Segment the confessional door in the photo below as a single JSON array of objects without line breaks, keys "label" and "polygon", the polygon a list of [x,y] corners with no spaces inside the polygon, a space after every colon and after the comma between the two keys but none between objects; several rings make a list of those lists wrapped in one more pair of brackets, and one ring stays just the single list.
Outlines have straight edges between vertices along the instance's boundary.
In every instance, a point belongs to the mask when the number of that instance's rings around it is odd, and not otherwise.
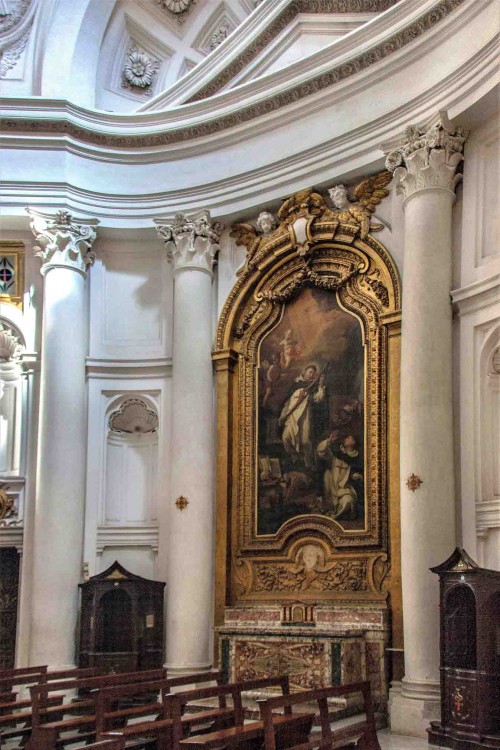
[{"label": "confessional door", "polygon": [[0,553],[0,669],[10,668],[14,667],[17,619],[19,576],[19,554],[15,548],[1,548]]}]

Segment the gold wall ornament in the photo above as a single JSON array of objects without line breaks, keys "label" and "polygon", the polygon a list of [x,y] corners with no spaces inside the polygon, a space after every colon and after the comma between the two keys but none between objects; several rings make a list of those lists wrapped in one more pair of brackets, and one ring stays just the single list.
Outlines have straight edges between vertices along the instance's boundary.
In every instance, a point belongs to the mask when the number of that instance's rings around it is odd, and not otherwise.
[{"label": "gold wall ornament", "polygon": [[187,508],[188,503],[189,505],[189,500],[185,497],[181,495],[175,502],[176,507],[181,511],[182,511]]},{"label": "gold wall ornament", "polygon": [[408,478],[406,482],[407,487],[413,492],[414,492],[419,489],[419,488],[423,483],[423,481],[419,476],[412,473]]},{"label": "gold wall ornament", "polygon": [[[353,212],[331,209],[322,195],[310,187],[288,198],[277,212],[281,224],[264,236],[249,222],[233,226],[234,237],[247,247],[247,260],[223,308],[217,331],[214,355],[217,377],[217,489],[216,624],[223,623],[225,607],[239,605],[258,607],[260,602],[305,602],[325,605],[337,600],[354,603],[377,602],[383,607],[389,593],[395,616],[396,645],[402,632],[400,602],[398,433],[399,403],[400,279],[395,264],[382,244],[370,233],[371,208],[387,193],[387,172],[359,183]],[[280,483],[279,467],[259,466],[258,405],[262,348],[268,337],[275,334],[288,309],[306,296],[316,295],[316,305],[333,299],[332,319],[352,320],[359,332],[364,360],[365,509],[363,517],[355,525],[326,512],[321,500],[280,524],[272,533],[262,533],[258,527],[257,491],[262,473]],[[306,219],[303,227],[309,246],[304,254],[291,228],[299,218]],[[287,366],[286,348],[293,350],[293,333],[284,337],[282,368]],[[323,372],[324,363],[318,365],[317,377]],[[276,377],[271,371],[266,383]]]},{"label": "gold wall ornament", "polygon": [[10,516],[13,512],[15,507],[14,498],[10,497],[7,493],[5,489],[0,489],[0,521]]},{"label": "gold wall ornament", "polygon": [[0,301],[10,303],[21,309],[23,308],[24,286],[25,247],[23,243],[18,241],[0,241]]},{"label": "gold wall ornament", "polygon": [[387,188],[392,179],[392,173],[386,170],[380,173],[362,180],[353,190],[354,200],[349,197],[348,190],[343,184],[336,185],[328,191],[334,207],[332,218],[339,222],[352,223],[358,226],[361,239],[365,239],[370,232],[383,230],[383,224],[372,224],[372,216],[376,207],[383,199],[389,195]]}]

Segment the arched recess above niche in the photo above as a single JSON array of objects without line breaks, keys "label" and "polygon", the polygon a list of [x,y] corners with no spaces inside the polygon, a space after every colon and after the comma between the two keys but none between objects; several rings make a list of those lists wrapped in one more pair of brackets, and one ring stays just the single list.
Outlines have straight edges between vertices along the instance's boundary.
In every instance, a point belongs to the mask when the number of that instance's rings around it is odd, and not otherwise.
[{"label": "arched recess above niche", "polygon": [[150,524],[156,522],[156,503],[158,452],[158,410],[156,404],[146,396],[130,393],[113,400],[106,410],[106,446],[102,516],[101,523],[106,526],[120,526]]},{"label": "arched recess above niche", "polygon": [[158,428],[158,415],[155,409],[148,405],[144,399],[136,397],[128,398],[123,399],[117,410],[112,413],[109,418],[109,424],[110,430],[117,433],[134,434],[147,434],[156,432]]},{"label": "arched recess above niche", "polygon": [[[399,609],[399,381],[400,281],[395,263],[373,233],[378,227],[365,225],[352,214],[330,209],[322,195],[306,189],[286,200],[279,212],[280,225],[251,246],[246,262],[220,316],[214,355],[218,384],[217,567],[217,621],[222,623],[224,607],[242,604],[297,600],[326,604],[336,602],[385,602],[390,591],[393,607]],[[308,457],[285,438],[288,417],[301,410],[300,396],[292,401],[300,386],[310,403],[319,392],[321,375],[328,398],[327,420],[320,428]],[[354,469],[355,459],[349,464],[352,477],[362,475],[365,487],[340,496],[337,488],[328,494],[326,483],[332,484],[337,450],[357,456],[362,466]],[[285,370],[292,395],[281,395],[273,414],[279,429],[270,440],[262,435],[265,390],[276,388]],[[258,515],[274,506],[286,507],[293,484],[302,482],[302,496],[295,498],[296,509],[266,527]],[[347,436],[338,430],[341,409],[351,413]],[[307,366],[316,365],[316,385],[305,383]],[[270,337],[274,337],[275,356],[266,354]],[[276,498],[266,489],[275,482]],[[354,432],[354,444],[344,442]],[[348,338],[342,351],[339,339]],[[354,368],[349,382],[349,362]],[[270,455],[262,456],[263,444]]]}]

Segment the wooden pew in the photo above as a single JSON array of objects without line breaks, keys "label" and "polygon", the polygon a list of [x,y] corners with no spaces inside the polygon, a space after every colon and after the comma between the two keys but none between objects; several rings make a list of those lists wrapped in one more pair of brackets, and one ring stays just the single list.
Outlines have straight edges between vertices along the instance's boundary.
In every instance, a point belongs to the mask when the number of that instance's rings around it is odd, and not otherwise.
[{"label": "wooden pew", "polygon": [[[310,737],[307,742],[298,742],[286,745],[291,750],[333,750],[355,742],[354,746],[360,750],[381,750],[377,737],[375,718],[369,681],[354,684],[308,691],[283,696],[273,697],[259,702],[264,728],[265,750],[277,750],[282,745],[277,739],[277,728],[274,711],[279,708],[284,711],[284,715],[292,716],[292,706],[303,704],[317,703],[319,712],[320,733]],[[354,693],[363,693],[365,719],[360,721],[338,721],[338,728],[332,727],[328,705],[328,699],[342,697]]]},{"label": "wooden pew", "polygon": [[[51,678],[55,675],[58,679],[45,681],[30,687],[31,701],[30,708],[20,713],[13,711],[10,715],[0,716],[0,726],[9,724],[8,736],[13,738],[29,736],[28,747],[36,748],[36,744],[32,740],[33,729],[46,722],[63,719],[64,715],[72,715],[91,710],[93,706],[93,700],[90,696],[90,691],[103,684],[108,685],[128,679],[146,680],[152,673],[154,676],[166,674],[164,670],[155,670],[148,673],[131,673],[124,675],[98,675],[93,667],[84,669],[62,670],[48,674]],[[68,692],[76,693],[78,697],[70,702],[63,702]],[[72,678],[75,674],[79,676],[76,680]]]},{"label": "wooden pew", "polygon": [[[206,734],[182,739],[179,744],[179,750],[212,750],[216,748],[234,748],[242,746],[247,750],[260,750],[264,737],[264,726],[262,721],[254,721],[246,723],[242,721],[235,726]],[[288,712],[282,715],[273,717],[278,741],[278,747],[284,748],[291,744],[298,744],[306,740],[310,731],[315,714],[309,712],[292,714]],[[251,690],[258,690],[276,687],[280,687],[282,692],[281,699],[289,696],[289,685],[288,676],[235,683],[239,689],[241,701],[241,693]]]},{"label": "wooden pew", "polygon": [[[241,692],[237,684],[196,687],[192,690],[175,693],[167,692],[172,687],[167,685],[162,688],[162,699],[161,710],[155,720],[136,723],[117,729],[98,734],[99,740],[108,737],[122,737],[126,742],[126,747],[142,748],[146,744],[156,740],[156,750],[178,750],[180,741],[183,736],[194,735],[219,726],[225,726],[243,722],[243,711],[240,698]],[[217,698],[218,707],[200,707],[195,711],[186,711],[187,705],[193,701],[205,701]],[[190,679],[199,683],[199,675],[195,675]],[[232,699],[233,706],[227,706],[227,697]],[[179,684],[179,677],[171,681]]]},{"label": "wooden pew", "polygon": [[[4,741],[8,739],[27,737],[31,733],[32,703],[31,698],[17,698],[17,692],[11,690],[14,686],[28,688],[34,685],[46,684],[52,680],[67,678],[76,674],[80,676],[89,676],[96,673],[96,669],[83,669],[61,670],[49,673],[47,666],[39,666],[8,670],[8,675],[4,674],[0,680],[0,691],[4,688],[10,688],[10,692],[0,692],[0,727],[2,731]],[[62,704],[63,696],[51,696],[47,701],[47,706],[54,706]]]},{"label": "wooden pew", "polygon": [[[122,706],[137,697],[146,697],[167,692],[173,687],[184,686],[197,682],[222,681],[223,677],[221,672],[210,672],[194,675],[187,675],[170,679],[144,680],[143,676],[151,673],[142,672],[125,675],[111,675],[107,683],[97,684],[95,680],[88,698],[71,705],[64,711],[65,707],[54,711],[44,711],[45,720],[53,715],[54,721],[43,721],[33,727],[33,733],[26,750],[50,750],[75,742],[75,738],[93,739],[106,730],[124,726],[129,720],[144,716],[163,716],[163,701],[155,699],[138,704]],[[62,718],[61,711],[67,715],[73,713],[75,704],[83,714],[74,718]],[[132,680],[131,676],[138,677]],[[123,677],[127,678],[123,683]]]},{"label": "wooden pew", "polygon": [[89,745],[85,745],[85,750],[125,750],[125,742],[123,738],[115,738],[113,739],[109,739],[98,741]]},{"label": "wooden pew", "polygon": [[[0,715],[11,713],[18,708],[31,706],[31,698],[21,699],[17,699],[17,692],[11,689],[15,687],[23,687],[27,689],[30,686],[43,684],[66,679],[74,679],[95,676],[98,672],[94,668],[63,670],[48,672],[46,666],[38,667],[22,668],[18,670],[8,670],[12,673],[0,678]],[[12,711],[8,710],[12,707]]]},{"label": "wooden pew", "polygon": [[[98,670],[94,668],[74,668],[49,672],[46,666],[40,667],[30,667],[17,670],[10,670],[10,675],[2,678],[5,684],[13,687],[22,686],[28,689],[46,686],[49,691],[53,685],[57,684],[59,693],[47,696],[44,708],[54,708],[61,705],[64,697],[60,691],[65,690],[71,680],[89,678],[98,674]],[[28,698],[18,699],[16,693],[12,692],[8,698],[5,692],[0,697],[0,727],[4,742],[8,739],[25,739],[29,737],[32,729],[33,713],[32,697]]]},{"label": "wooden pew", "polygon": [[[244,714],[241,695],[244,691],[279,687],[285,695],[289,690],[288,677],[282,677],[232,683],[210,688],[199,688],[183,693],[164,695],[165,714],[163,718],[153,722],[133,724],[123,729],[102,734],[99,738],[121,736],[127,739],[156,738],[158,750],[174,750],[208,748],[243,745],[247,748],[260,747],[263,739],[263,722],[244,723]],[[314,715],[311,713],[276,719],[291,734],[292,738],[306,738],[311,727]],[[184,712],[188,703],[206,701],[215,698],[219,698],[219,708],[193,713]],[[213,725],[207,729],[202,725],[207,722],[224,722],[226,726],[213,730]],[[232,709],[228,709],[225,698],[231,697],[233,705]]]},{"label": "wooden pew", "polygon": [[16,668],[8,668],[0,670],[0,679],[5,678],[12,676],[23,676],[26,674],[30,674],[34,672],[45,672],[46,674],[48,668],[47,665],[39,665],[41,666],[36,666]]}]

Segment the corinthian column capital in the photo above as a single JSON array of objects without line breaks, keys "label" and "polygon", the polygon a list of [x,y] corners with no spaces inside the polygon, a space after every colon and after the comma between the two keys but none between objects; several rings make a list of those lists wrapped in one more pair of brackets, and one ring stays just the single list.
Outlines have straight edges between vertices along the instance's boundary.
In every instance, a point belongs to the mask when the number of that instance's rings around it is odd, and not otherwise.
[{"label": "corinthian column capital", "polygon": [[209,210],[203,210],[189,217],[182,213],[176,214],[173,222],[167,223],[161,219],[155,220],[159,236],[165,243],[169,261],[173,263],[175,271],[186,269],[196,269],[212,274],[213,269],[219,249],[219,238],[225,226],[218,222],[211,222]]},{"label": "corinthian column capital", "polygon": [[463,158],[463,147],[468,133],[460,128],[451,131],[440,117],[437,123],[427,130],[423,130],[415,126],[411,126],[406,129],[404,145],[390,152],[386,159],[386,166],[399,180],[397,191],[404,194],[406,200],[421,191],[432,189],[446,190],[453,193],[458,182],[462,179],[462,175],[456,171]]},{"label": "corinthian column capital", "polygon": [[45,275],[52,267],[65,267],[79,272],[85,276],[87,268],[92,265],[95,259],[95,254],[91,249],[96,237],[97,220],[74,219],[68,211],[59,211],[54,214],[41,213],[28,208],[27,211],[30,217],[30,227],[38,243],[35,247],[35,254],[42,259],[41,274]]}]

